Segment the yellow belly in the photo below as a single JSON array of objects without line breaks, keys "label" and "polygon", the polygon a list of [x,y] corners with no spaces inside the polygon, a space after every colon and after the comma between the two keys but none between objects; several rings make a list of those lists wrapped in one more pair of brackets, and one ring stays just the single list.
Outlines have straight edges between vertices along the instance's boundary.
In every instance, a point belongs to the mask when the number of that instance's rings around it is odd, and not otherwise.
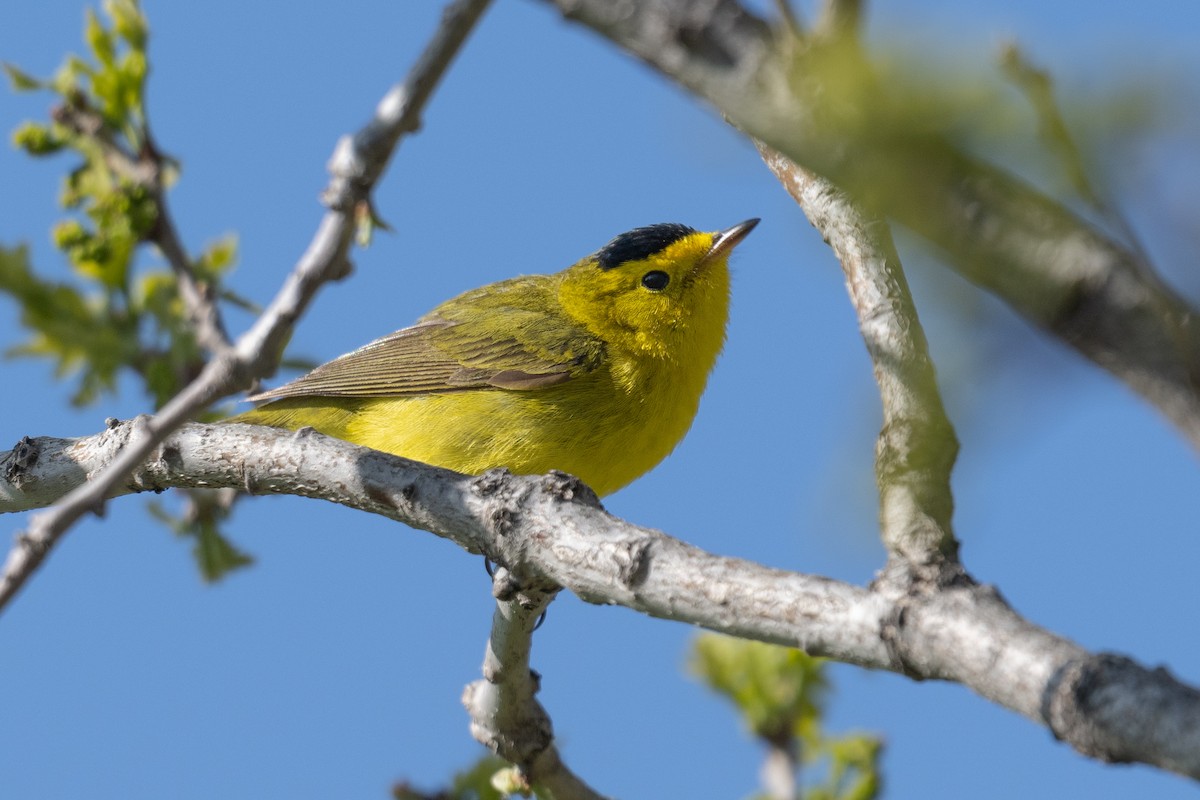
[{"label": "yellow belly", "polygon": [[235,421],[295,429],[306,426],[361,445],[472,475],[501,465],[518,474],[540,474],[556,469],[576,475],[602,496],[618,490],[659,463],[682,440],[696,412],[704,382],[681,380],[665,368],[623,375],[619,383],[606,368],[552,387],[528,391],[481,389],[404,397],[360,398],[305,397],[276,401],[239,417]]}]

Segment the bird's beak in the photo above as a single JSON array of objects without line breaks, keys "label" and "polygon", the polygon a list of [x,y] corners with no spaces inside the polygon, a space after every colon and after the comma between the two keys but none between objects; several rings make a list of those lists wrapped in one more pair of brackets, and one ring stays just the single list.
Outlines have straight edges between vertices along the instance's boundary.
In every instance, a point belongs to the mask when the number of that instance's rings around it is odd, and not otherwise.
[{"label": "bird's beak", "polygon": [[758,218],[750,219],[717,233],[714,238],[711,248],[704,260],[709,261],[719,257],[725,256],[753,230],[760,221]]}]

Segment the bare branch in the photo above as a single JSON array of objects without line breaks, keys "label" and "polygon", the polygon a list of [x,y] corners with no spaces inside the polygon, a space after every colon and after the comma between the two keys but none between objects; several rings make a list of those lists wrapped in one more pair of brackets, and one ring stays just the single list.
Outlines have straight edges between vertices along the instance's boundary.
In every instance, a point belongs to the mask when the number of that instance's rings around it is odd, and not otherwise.
[{"label": "bare branch", "polygon": [[530,668],[532,634],[559,588],[552,585],[540,589],[533,586],[520,586],[506,568],[500,566],[494,574],[493,589],[497,602],[483,666],[484,679],[468,684],[463,695],[463,702],[470,715],[472,735],[497,755],[518,767],[525,784],[547,789],[556,800],[603,800],[600,796],[565,766],[555,745],[550,718],[535,696],[540,687],[540,676]]},{"label": "bare branch", "polygon": [[[190,258],[182,244],[162,186],[157,184],[153,189],[157,212],[151,238],[172,269],[176,277],[181,299],[188,311],[188,317],[200,345],[214,355],[224,353],[234,345],[230,339],[211,284],[200,281],[197,277]],[[158,171],[163,168],[159,162]]]},{"label": "bare branch", "polygon": [[1015,43],[1010,42],[1003,47],[1000,57],[1000,66],[1003,73],[1027,99],[1038,120],[1041,137],[1057,157],[1071,186],[1080,197],[1099,211],[1106,213],[1111,211],[1105,198],[1093,184],[1085,167],[1083,157],[1068,128],[1055,99],[1052,82],[1048,73],[1030,62]]},{"label": "bare branch", "polygon": [[1098,212],[1111,228],[1119,234],[1124,244],[1137,256],[1146,272],[1151,273],[1150,259],[1133,226],[1114,201],[1098,187],[1089,175],[1082,152],[1072,136],[1056,100],[1053,84],[1049,73],[1030,62],[1015,43],[1008,43],[1001,52],[1000,65],[1003,72],[1026,97],[1038,119],[1041,137],[1057,158],[1070,184],[1079,197]]},{"label": "bare branch", "polygon": [[[1020,617],[994,590],[965,578],[938,590],[897,598],[886,587],[870,589],[711,554],[659,532],[630,524],[605,513],[591,491],[568,475],[512,476],[499,470],[472,478],[324,437],[245,425],[189,425],[176,430],[113,494],[172,488],[237,488],[257,494],[293,494],[324,499],[391,518],[452,540],[471,553],[485,553],[525,587],[561,586],[592,603],[619,604],[643,613],[741,637],[798,647],[812,654],[918,678],[954,681],[1045,726],[1080,752],[1107,761],[1141,761],[1200,779],[1200,693],[1160,668],[1149,670],[1120,655],[1095,654]],[[0,489],[0,513],[46,505],[113,461],[138,433],[135,420],[82,439],[28,439],[6,461]]]},{"label": "bare branch", "polygon": [[[874,73],[855,47],[778,47],[780,34],[734,0],[651,0],[636,4],[591,0],[549,0],[568,18],[586,25],[715,106],[733,124],[811,170],[938,246],[957,272],[1001,297],[1034,324],[1050,332],[1123,381],[1157,407],[1200,448],[1200,329],[1195,310],[1145,269],[1136,255],[1050,198],[1008,174],[965,154],[937,134],[920,132],[902,123],[905,110],[895,108],[885,80]],[[854,113],[841,113],[848,101]]]},{"label": "bare branch", "polygon": [[323,283],[343,277],[349,270],[348,252],[355,230],[355,214],[369,202],[369,195],[404,133],[416,130],[424,104],[490,0],[458,0],[448,8],[441,25],[405,82],[389,91],[380,104],[373,119],[357,135],[341,140],[329,168],[333,177],[324,197],[329,207],[309,247],[286,280],[277,296],[235,347],[218,352],[198,377],[151,418],[139,418],[136,436],[128,438],[126,450],[66,496],[53,509],[32,519],[27,531],[19,534],[0,575],[0,609],[4,608],[35,571],[61,537],[83,514],[99,512],[105,503],[165,438],[198,411],[224,396],[248,387],[253,380],[273,373],[294,326]]},{"label": "bare branch", "polygon": [[949,480],[958,449],[957,438],[944,410],[923,331],[886,221],[868,218],[842,191],[762,143],[757,144],[763,159],[837,254],[873,366],[883,405],[883,426],[876,450],[876,473],[881,501],[881,534],[890,554],[918,572],[928,567],[925,577],[936,582],[958,576],[957,545],[952,532],[953,499]]},{"label": "bare branch", "polygon": [[275,306],[295,316],[302,312],[322,281],[342,277],[350,269],[346,256],[355,231],[356,216],[369,202],[370,191],[381,177],[402,136],[419,130],[424,106],[473,27],[488,6],[491,0],[455,0],[445,11],[442,24],[403,83],[394,86],[379,103],[371,121],[353,136],[342,137],[329,164],[332,179],[322,196],[330,209],[322,220],[318,232],[272,304],[238,343],[240,357],[255,365],[254,376],[263,378],[273,372],[284,344],[290,336],[294,317],[282,326],[270,317]]}]

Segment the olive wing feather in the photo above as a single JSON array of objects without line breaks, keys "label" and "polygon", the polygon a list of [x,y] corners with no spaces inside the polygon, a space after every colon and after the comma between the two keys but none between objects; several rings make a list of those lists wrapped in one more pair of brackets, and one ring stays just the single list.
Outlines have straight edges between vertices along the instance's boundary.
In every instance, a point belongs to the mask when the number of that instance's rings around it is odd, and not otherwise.
[{"label": "olive wing feather", "polygon": [[[257,401],[307,396],[348,397],[389,397],[490,388],[532,390],[560,384],[597,368],[603,361],[603,342],[568,320],[533,308],[491,307],[485,313],[469,314],[448,304],[412,325],[320,366],[289,384],[248,398]],[[447,315],[458,310],[461,320],[441,316],[444,308]]]}]

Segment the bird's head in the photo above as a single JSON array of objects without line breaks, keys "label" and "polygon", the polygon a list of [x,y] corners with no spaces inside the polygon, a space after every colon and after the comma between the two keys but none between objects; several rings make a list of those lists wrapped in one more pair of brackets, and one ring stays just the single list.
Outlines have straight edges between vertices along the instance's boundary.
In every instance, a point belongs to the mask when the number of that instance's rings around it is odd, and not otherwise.
[{"label": "bird's head", "polygon": [[760,220],[752,219],[719,232],[702,232],[674,222],[638,228],[617,236],[600,250],[564,271],[558,297],[567,313],[611,346],[637,355],[688,361],[698,358],[715,359],[723,343],[729,303],[728,259],[732,248],[746,236]]}]

